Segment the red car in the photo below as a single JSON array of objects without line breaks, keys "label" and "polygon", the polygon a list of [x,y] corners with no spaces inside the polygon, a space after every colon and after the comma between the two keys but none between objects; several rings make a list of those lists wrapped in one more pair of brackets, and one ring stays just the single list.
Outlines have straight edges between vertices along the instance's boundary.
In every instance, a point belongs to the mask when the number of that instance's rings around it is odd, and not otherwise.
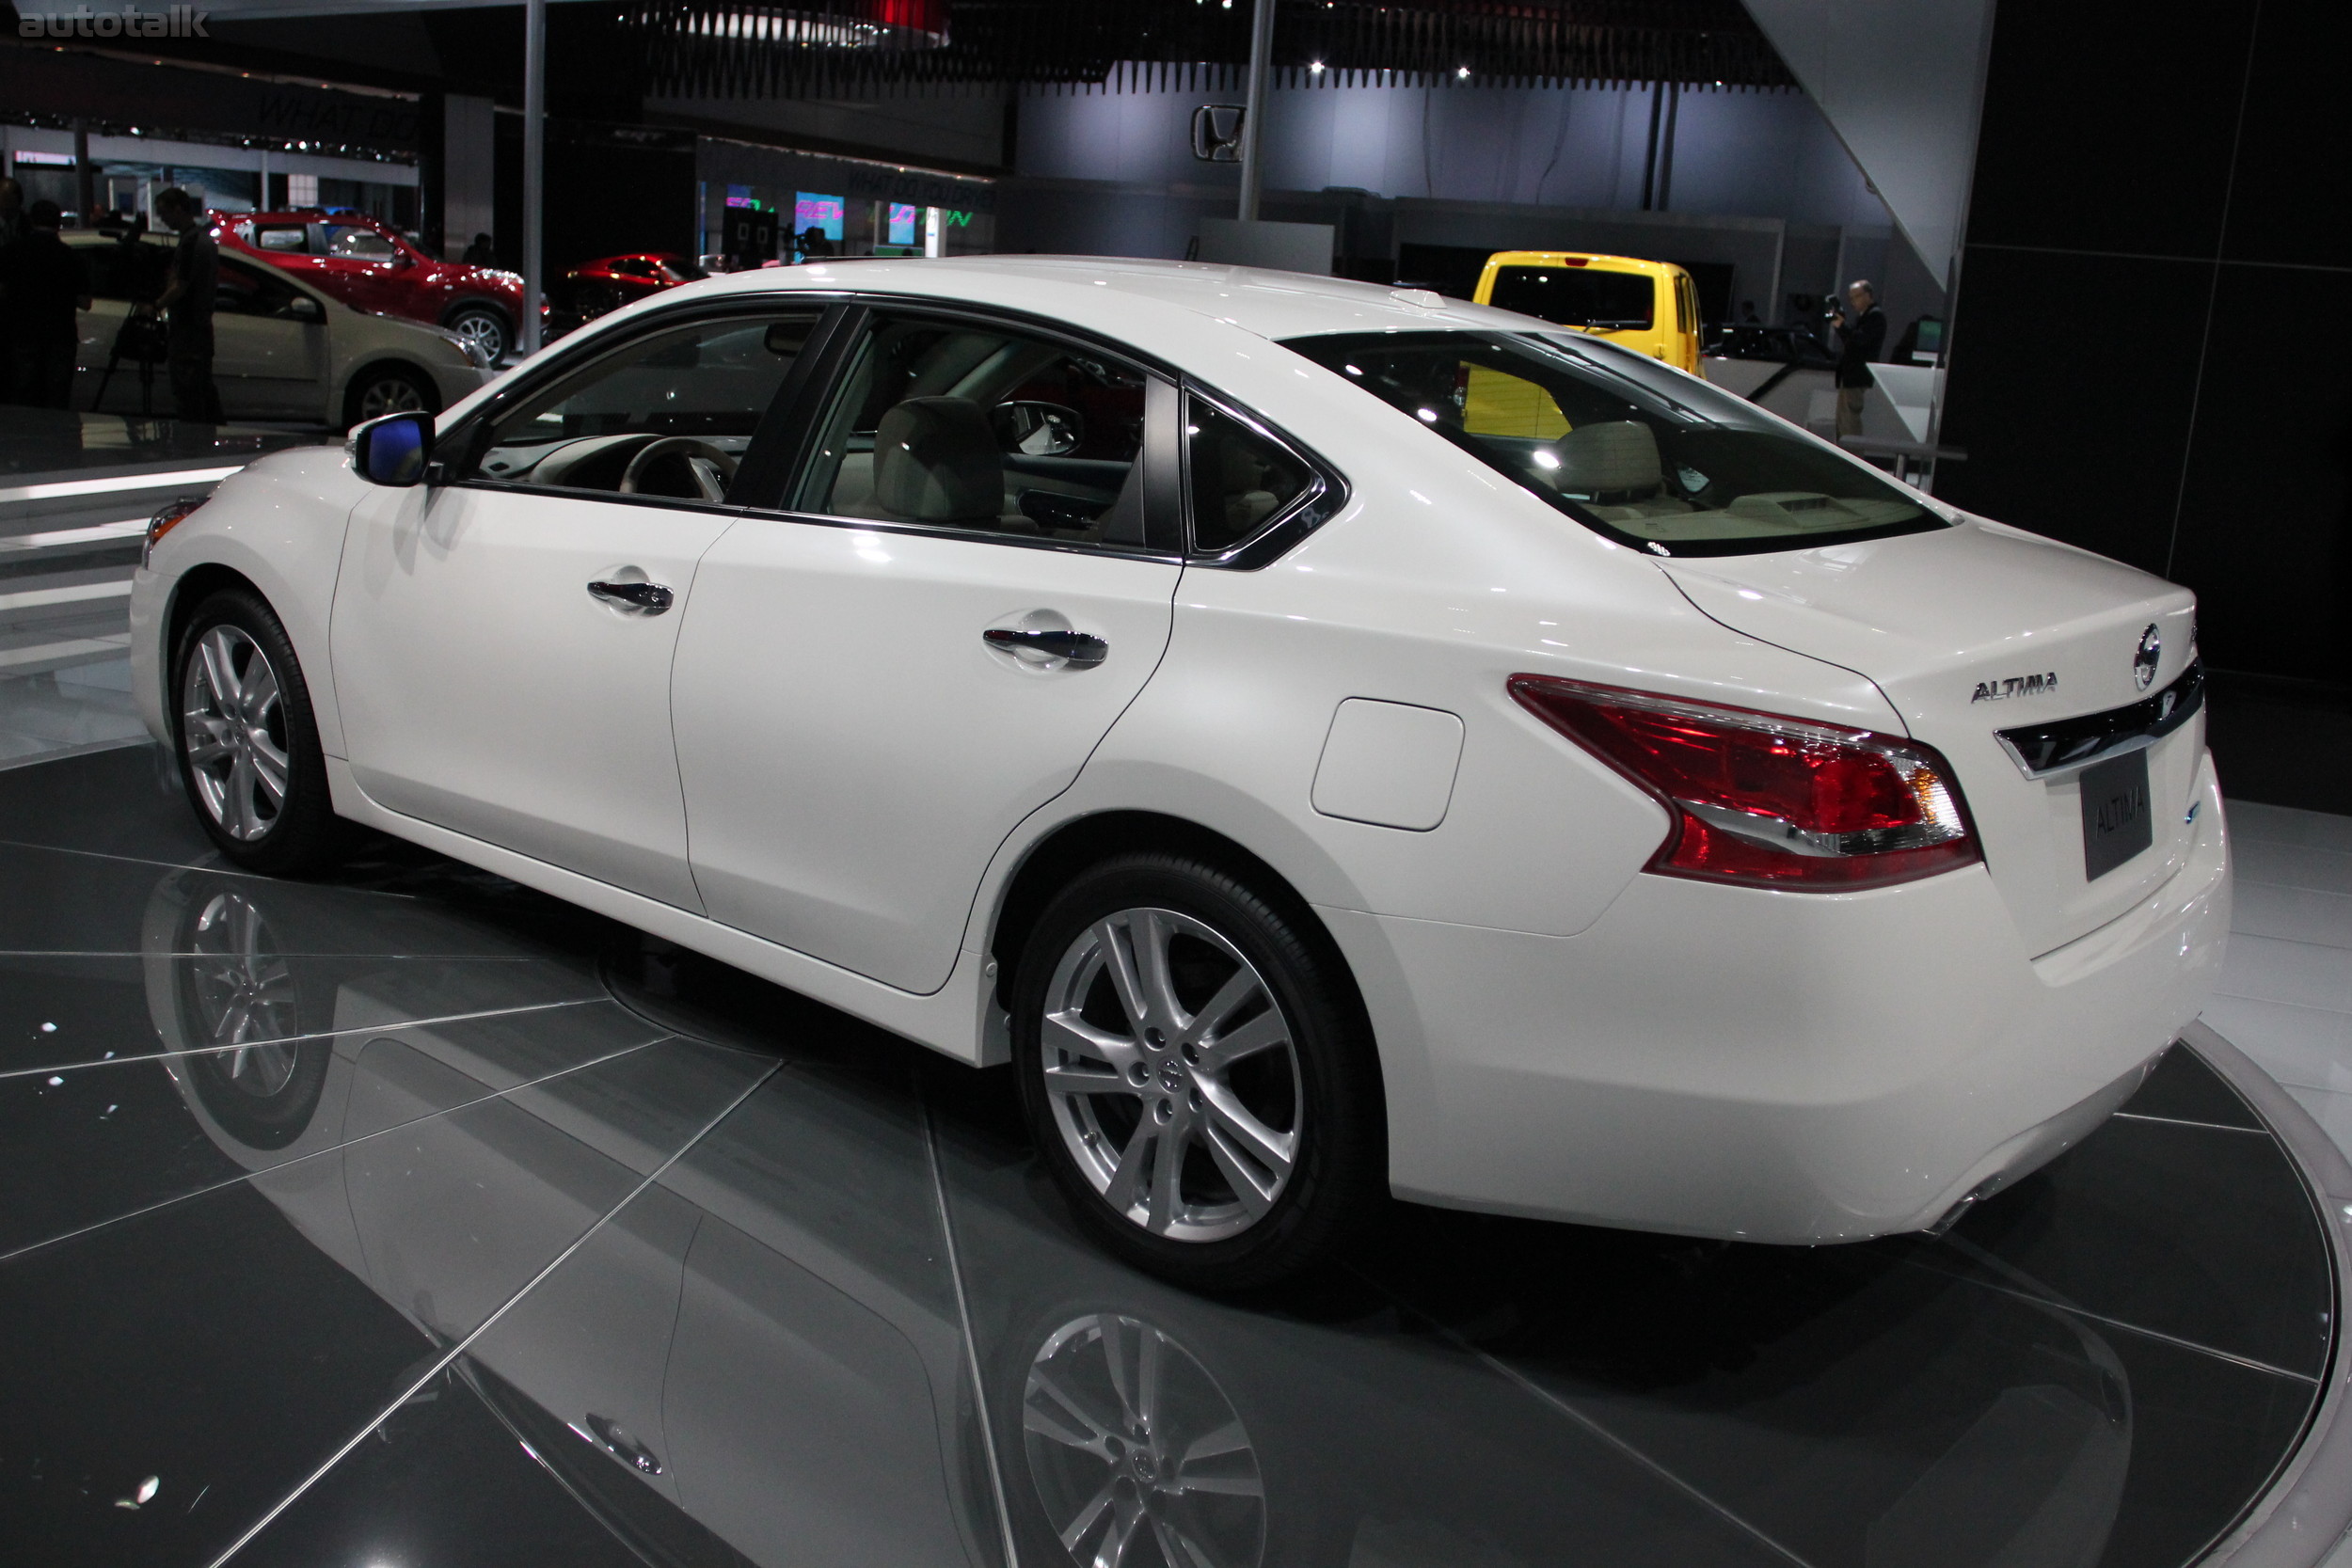
[{"label": "red car", "polygon": [[436,260],[392,229],[362,214],[311,209],[294,212],[214,215],[228,245],[294,274],[356,309],[441,325],[478,345],[495,366],[514,345],[522,299],[522,278],[512,272]]},{"label": "red car", "polygon": [[692,258],[673,253],[634,253],[609,257],[584,263],[565,274],[561,296],[571,312],[586,320],[672,287],[700,279],[707,276]]}]

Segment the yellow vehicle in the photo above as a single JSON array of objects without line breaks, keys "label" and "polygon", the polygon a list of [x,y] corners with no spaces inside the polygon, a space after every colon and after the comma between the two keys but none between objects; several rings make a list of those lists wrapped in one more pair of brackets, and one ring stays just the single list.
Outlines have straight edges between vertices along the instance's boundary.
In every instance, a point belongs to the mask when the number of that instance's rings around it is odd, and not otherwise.
[{"label": "yellow vehicle", "polygon": [[[1508,251],[1492,254],[1482,274],[1473,302],[1520,312],[1607,339],[1698,374],[1699,318],[1695,291],[1688,272],[1671,263],[1581,253]],[[1467,432],[1548,441],[1566,433],[1568,426],[1556,408],[1529,383],[1472,366],[1459,390]]]},{"label": "yellow vehicle", "polygon": [[1696,292],[1689,273],[1671,263],[1605,255],[1508,250],[1489,256],[1474,295],[1475,303],[1520,312],[1600,336],[1692,373],[1698,372],[1701,327]]}]

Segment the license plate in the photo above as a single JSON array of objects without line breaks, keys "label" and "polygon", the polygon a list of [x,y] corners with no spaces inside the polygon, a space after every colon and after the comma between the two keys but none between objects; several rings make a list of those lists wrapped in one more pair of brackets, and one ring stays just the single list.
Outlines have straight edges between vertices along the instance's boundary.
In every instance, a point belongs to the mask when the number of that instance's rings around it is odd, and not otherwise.
[{"label": "license plate", "polygon": [[2080,804],[2086,880],[2095,880],[2152,846],[2153,831],[2147,752],[2144,748],[2087,768],[2080,776]]}]

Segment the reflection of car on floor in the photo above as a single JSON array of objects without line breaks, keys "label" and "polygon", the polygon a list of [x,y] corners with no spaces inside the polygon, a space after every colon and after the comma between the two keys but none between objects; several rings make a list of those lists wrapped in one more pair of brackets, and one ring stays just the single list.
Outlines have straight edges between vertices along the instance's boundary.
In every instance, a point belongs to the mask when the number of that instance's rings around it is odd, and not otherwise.
[{"label": "reflection of car on floor", "polygon": [[[219,261],[215,313],[215,382],[229,418],[317,421],[339,427],[405,409],[437,410],[480,388],[491,362],[451,332],[356,309],[302,280],[255,263],[224,245]],[[106,412],[140,409],[140,368],[126,360],[106,375],[117,336],[135,303],[151,303],[164,290],[174,243],[170,236],[154,232],[128,241],[94,231],[63,236],[84,264],[93,306],[79,314],[75,406],[96,410],[103,385]],[[167,374],[157,365],[151,394],[156,414],[172,412]]]},{"label": "reflection of car on floor", "polygon": [[522,307],[522,278],[510,271],[441,261],[409,243],[399,231],[363,214],[308,209],[285,213],[215,214],[224,235],[223,249],[234,248],[293,274],[356,309],[442,326],[480,348],[493,366],[514,347]]},{"label": "reflection of car on floor", "polygon": [[[1177,1292],[1092,1253],[1038,1209],[1025,1162],[983,1146],[935,1150],[904,1076],[794,1058],[601,1227],[595,1197],[651,1173],[666,1153],[615,1091],[627,1081],[677,1113],[709,1047],[670,1037],[627,1058],[631,1081],[580,1065],[605,1046],[561,1010],[462,1019],[491,1000],[453,965],[294,954],[389,918],[354,948],[401,942],[434,907],[385,912],[382,896],[190,870],[163,878],[144,923],[148,1004],[185,1102],[223,1149],[297,1230],[417,1326],[421,1351],[466,1345],[439,1399],[477,1397],[578,1502],[652,1563],[991,1565],[1006,1534],[1029,1568],[1362,1568],[1366,1564],[1765,1564],[1804,1560],[1743,1519],[1740,1495],[1773,1494],[1778,1513],[1854,1531],[1869,1562],[2097,1562],[2121,1508],[2136,1430],[2127,1370],[2090,1322],[2024,1292],[1977,1292],[1974,1324],[1899,1318],[1914,1270],[1859,1304],[1834,1252],[1799,1259],[1818,1278],[1717,1329],[1741,1345],[1798,1314],[1799,1400],[1830,1430],[1728,1411],[1613,1363],[1663,1354],[1707,1364],[1709,1349],[1603,1321],[1574,1368],[1518,1357],[1512,1371],[1545,1380],[1535,1397],[1466,1349],[1390,1319],[1242,1308]],[[501,1291],[583,1235],[586,1241],[478,1338],[468,1339]],[[476,927],[429,945],[500,952]],[[692,1023],[666,1014],[644,1019],[648,1040]],[[516,964],[475,965],[512,987]],[[1884,1442],[1854,1442],[1853,1414]],[[1454,1290],[1492,1289],[1475,1269]]]},{"label": "reflection of car on floor", "polygon": [[792,987],[972,1064],[1013,1063],[1050,1167],[1095,1237],[1142,1264],[1208,1287],[1272,1278],[1321,1254],[1378,1196],[1703,1236],[1810,1244],[1938,1227],[2081,1139],[2126,1097],[2206,994],[2228,923],[2230,878],[2188,593],[2128,567],[1963,515],[1655,358],[1523,316],[1362,285],[1158,263],[1009,258],[783,269],[708,281],[586,331],[442,418],[374,424],[350,449],[264,457],[195,510],[160,515],[131,599],[135,691],[215,845],[248,869],[286,870],[332,857],[340,815],[411,839]]},{"label": "reflection of car on floor", "polygon": [[587,262],[564,274],[558,292],[564,309],[581,319],[592,319],[665,290],[704,278],[707,274],[692,258],[672,253],[641,253],[608,257]]}]

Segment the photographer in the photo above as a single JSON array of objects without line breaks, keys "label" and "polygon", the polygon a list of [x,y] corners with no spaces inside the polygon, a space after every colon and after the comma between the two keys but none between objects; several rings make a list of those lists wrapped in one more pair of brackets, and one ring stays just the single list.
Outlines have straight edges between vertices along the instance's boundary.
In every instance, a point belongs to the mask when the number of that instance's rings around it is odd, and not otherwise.
[{"label": "photographer", "polygon": [[174,186],[158,193],[153,201],[154,212],[179,234],[168,284],[154,306],[141,309],[165,315],[168,325],[168,367],[177,417],[183,420],[217,424],[225,419],[213,379],[215,299],[218,271],[217,247],[200,205],[185,191]]},{"label": "photographer", "polygon": [[1867,280],[1855,280],[1846,292],[1851,313],[1833,304],[1831,320],[1839,336],[1837,363],[1834,379],[1837,389],[1836,430],[1840,436],[1862,435],[1867,392],[1876,384],[1868,367],[1883,352],[1887,330],[1885,314],[1878,306],[1873,286]]}]

